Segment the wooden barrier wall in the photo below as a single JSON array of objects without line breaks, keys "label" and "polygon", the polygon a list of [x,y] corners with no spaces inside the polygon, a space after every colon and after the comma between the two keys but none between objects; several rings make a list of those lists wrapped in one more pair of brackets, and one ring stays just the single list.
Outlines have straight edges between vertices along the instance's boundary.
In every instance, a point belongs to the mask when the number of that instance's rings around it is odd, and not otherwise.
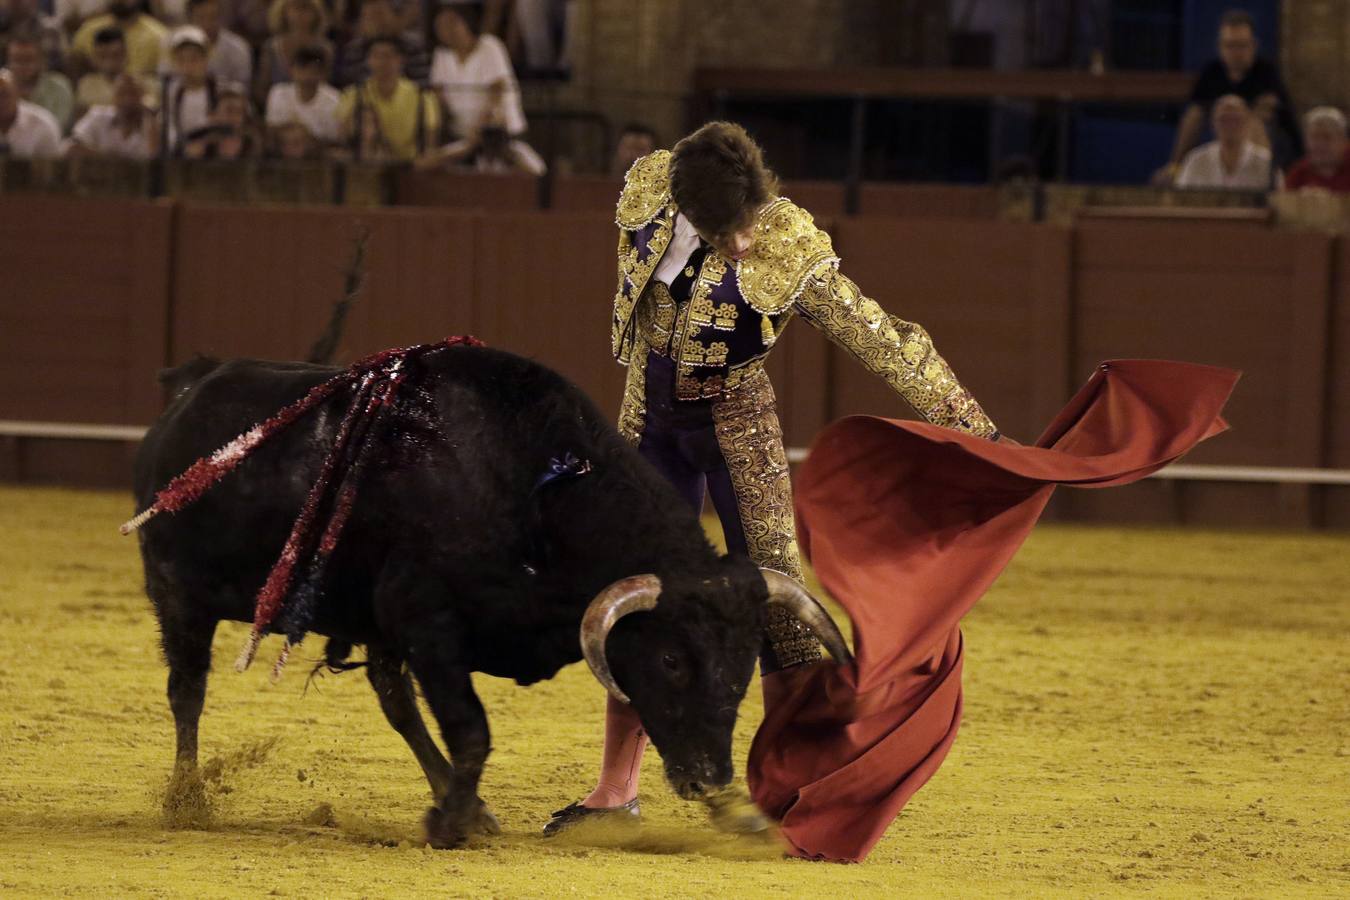
[{"label": "wooden barrier wall", "polygon": [[[465,333],[542,360],[575,381],[605,410],[616,409],[624,372],[609,359],[609,306],[614,288],[614,227],[610,210],[590,211],[579,196],[572,212],[216,206],[7,196],[0,203],[0,418],[140,424],[151,421],[161,401],[154,370],[198,353],[303,358],[339,296],[356,234],[369,229],[366,288],[350,319],[338,356],[345,362],[381,348]],[[1101,359],[1137,356],[1167,357],[1238,368],[1246,373],[1229,410],[1234,431],[1200,449],[1191,462],[1350,469],[1350,244],[1325,235],[1198,223],[1086,221],[1073,228],[980,220],[860,216],[825,219],[849,275],[891,312],[926,325],[940,349],[1006,432],[1030,442]],[[1111,492],[1061,491],[1060,512],[1079,518],[1350,527],[1350,490],[1155,481]],[[831,419],[854,412],[907,415],[899,399],[806,324],[794,324],[770,360],[789,443],[802,446]],[[44,441],[24,454],[23,475],[37,479],[125,481],[124,450],[79,476],[82,447]]]}]

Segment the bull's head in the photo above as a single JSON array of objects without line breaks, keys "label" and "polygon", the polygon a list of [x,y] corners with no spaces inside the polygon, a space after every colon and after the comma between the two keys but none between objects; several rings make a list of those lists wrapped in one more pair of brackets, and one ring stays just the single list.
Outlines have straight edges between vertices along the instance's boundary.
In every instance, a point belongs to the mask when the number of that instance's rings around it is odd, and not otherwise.
[{"label": "bull's head", "polygon": [[743,699],[762,645],[766,605],[775,603],[788,609],[813,631],[838,663],[852,661],[845,639],[820,604],[796,581],[774,570],[758,570],[742,558],[725,557],[715,577],[693,578],[635,576],[616,582],[597,596],[586,612],[581,629],[582,650],[594,675],[618,701],[632,704],[662,756],[670,784],[684,799],[695,799],[732,781],[731,741],[738,708]]}]

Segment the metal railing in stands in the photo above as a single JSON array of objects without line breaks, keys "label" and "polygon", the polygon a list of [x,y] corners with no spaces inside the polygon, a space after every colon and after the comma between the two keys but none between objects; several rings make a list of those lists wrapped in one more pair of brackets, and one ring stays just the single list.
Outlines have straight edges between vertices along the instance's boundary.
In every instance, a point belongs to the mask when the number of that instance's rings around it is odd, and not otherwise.
[{"label": "metal railing in stands", "polygon": [[[1350,485],[1350,470],[1311,468],[1173,464],[1150,477],[1167,480],[1319,485]],[[138,442],[148,430],[142,426],[111,425],[13,420],[0,420],[0,437],[21,438],[91,440]],[[788,462],[799,463],[805,460],[808,449],[795,447],[787,450]]]}]

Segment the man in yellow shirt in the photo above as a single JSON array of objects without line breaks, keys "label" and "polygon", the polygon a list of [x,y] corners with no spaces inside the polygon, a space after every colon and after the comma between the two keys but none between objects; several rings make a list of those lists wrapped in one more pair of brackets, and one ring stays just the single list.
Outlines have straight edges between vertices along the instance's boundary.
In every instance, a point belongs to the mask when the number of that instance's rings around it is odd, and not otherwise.
[{"label": "man in yellow shirt", "polygon": [[95,36],[105,28],[115,26],[123,32],[127,50],[127,69],[134,75],[154,78],[160,59],[161,46],[167,35],[166,27],[152,17],[140,12],[134,0],[112,0],[108,13],[91,17],[80,26],[71,42],[70,63],[76,77],[93,69]]},{"label": "man in yellow shirt", "polygon": [[[438,146],[439,110],[434,96],[403,76],[404,51],[398,39],[391,37],[375,37],[368,42],[365,56],[371,76],[365,82],[347,88],[341,96],[338,112],[344,138],[356,151],[359,158],[368,161],[373,157],[400,160],[414,160],[429,148]],[[374,128],[379,134],[370,134]]]}]

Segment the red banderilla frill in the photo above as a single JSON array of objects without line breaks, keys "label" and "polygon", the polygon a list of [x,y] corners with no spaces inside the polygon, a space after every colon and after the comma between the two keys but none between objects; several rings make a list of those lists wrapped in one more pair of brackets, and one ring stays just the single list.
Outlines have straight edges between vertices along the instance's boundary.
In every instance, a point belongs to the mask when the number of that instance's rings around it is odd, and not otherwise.
[{"label": "red banderilla frill", "polygon": [[[280,555],[258,594],[251,633],[235,663],[241,673],[252,661],[267,629],[285,613],[287,640],[272,672],[274,681],[280,674],[292,645],[302,639],[313,616],[326,566],[351,513],[361,475],[372,453],[369,438],[393,406],[400,387],[408,377],[407,362],[430,352],[459,345],[483,346],[482,342],[470,336],[455,336],[438,343],[386,350],[364,359],[309,391],[307,395],[246,431],[208,457],[201,458],[158,492],[152,505],[121,526],[121,532],[127,535],[161,512],[176,512],[195,502],[258,447],[340,390],[350,389],[354,392],[319,474],[308,493]],[[305,570],[305,577],[294,593],[297,603],[286,604],[297,569]]]}]

